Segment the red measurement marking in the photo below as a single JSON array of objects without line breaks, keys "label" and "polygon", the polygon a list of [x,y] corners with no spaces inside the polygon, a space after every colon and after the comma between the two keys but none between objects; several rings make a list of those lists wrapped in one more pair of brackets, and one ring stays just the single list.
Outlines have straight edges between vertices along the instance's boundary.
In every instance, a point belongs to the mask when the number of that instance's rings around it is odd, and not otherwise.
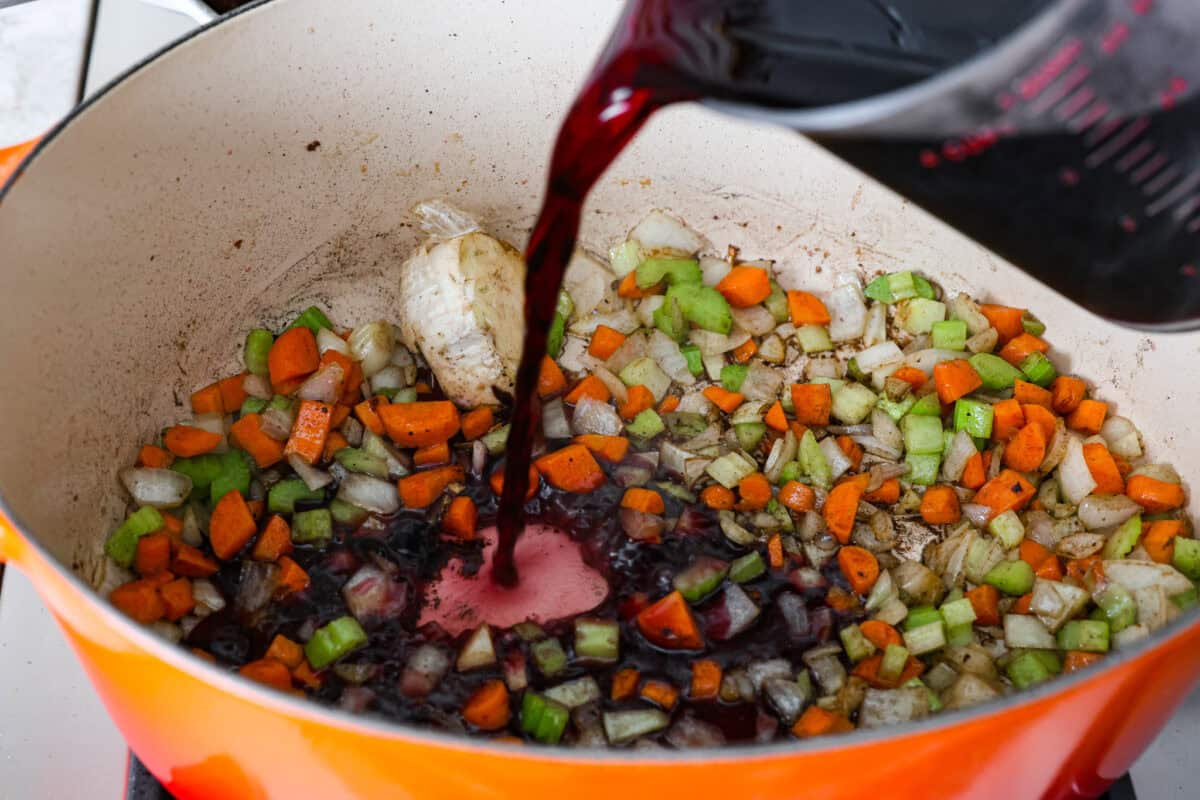
[{"label": "red measurement marking", "polygon": [[1082,50],[1082,43],[1077,39],[1072,39],[1064,44],[1035,70],[1033,74],[1023,80],[1019,87],[1019,93],[1024,100],[1031,100],[1039,94],[1068,67],[1072,64]]},{"label": "red measurement marking", "polygon": [[1151,160],[1136,169],[1131,177],[1136,186],[1149,178],[1168,163],[1168,159],[1160,153],[1155,155]]},{"label": "red measurement marking", "polygon": [[945,142],[942,146],[942,153],[943,157],[950,161],[962,161],[968,154],[966,146],[959,140]]},{"label": "red measurement marking", "polygon": [[1070,97],[1066,99],[1056,112],[1056,116],[1061,120],[1069,119],[1085,107],[1090,102],[1094,99],[1095,93],[1090,87],[1084,86],[1077,91]]},{"label": "red measurement marking", "polygon": [[1154,145],[1148,141],[1143,141],[1135,148],[1116,162],[1116,169],[1120,172],[1124,173],[1139,163],[1153,152]]},{"label": "red measurement marking", "polygon": [[941,158],[937,153],[930,149],[923,149],[919,155],[919,161],[922,166],[926,168],[933,168],[938,166],[941,162]]},{"label": "red measurement marking", "polygon": [[1181,266],[1179,270],[1180,274],[1185,277],[1192,278],[1197,277],[1198,271],[1195,265],[1189,263]]},{"label": "red measurement marking", "polygon": [[1048,110],[1064,98],[1086,80],[1092,70],[1087,64],[1078,64],[1060,80],[1056,81],[1054,86],[1046,93],[1030,106],[1034,113],[1041,114]]},{"label": "red measurement marking", "polygon": [[1129,29],[1128,25],[1122,22],[1116,22],[1110,29],[1103,34],[1101,41],[1101,48],[1104,53],[1111,54],[1115,52],[1128,37],[1129,33]]},{"label": "red measurement marking", "polygon": [[1136,221],[1131,217],[1127,215],[1124,215],[1118,219],[1118,223],[1123,230],[1128,233],[1132,233],[1136,231],[1138,226]]},{"label": "red measurement marking", "polygon": [[1090,148],[1099,144],[1110,135],[1125,122],[1125,118],[1117,116],[1109,119],[1095,129],[1089,132],[1085,140],[1085,145]]},{"label": "red measurement marking", "polygon": [[1063,167],[1058,174],[1059,179],[1062,184],[1066,186],[1076,186],[1080,181],[1080,173],[1075,169],[1068,167]]},{"label": "red measurement marking", "polygon": [[1131,7],[1136,14],[1143,15],[1149,12],[1152,8],[1154,4],[1154,0],[1132,0]]},{"label": "red measurement marking", "polygon": [[1170,79],[1167,89],[1162,92],[1160,96],[1160,102],[1163,109],[1166,110],[1173,108],[1178,97],[1187,91],[1188,86],[1188,82],[1181,77],[1176,76]]},{"label": "red measurement marking", "polygon": [[1072,130],[1076,133],[1081,133],[1085,131],[1109,113],[1109,107],[1103,100],[1097,100],[1087,111],[1082,118],[1071,124]]},{"label": "red measurement marking", "polygon": [[1002,110],[1009,110],[1016,102],[1016,97],[1009,92],[1003,92],[996,96],[995,102],[998,108]]}]

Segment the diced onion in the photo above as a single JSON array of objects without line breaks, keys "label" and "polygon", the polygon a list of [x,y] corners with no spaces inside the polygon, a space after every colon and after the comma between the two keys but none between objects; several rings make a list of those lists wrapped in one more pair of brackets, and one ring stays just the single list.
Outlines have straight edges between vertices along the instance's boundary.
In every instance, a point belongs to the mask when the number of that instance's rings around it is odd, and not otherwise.
[{"label": "diced onion", "polygon": [[323,488],[331,483],[333,479],[329,473],[314,467],[303,460],[298,454],[293,453],[288,456],[288,462],[310,491],[314,491]]},{"label": "diced onion", "polygon": [[662,295],[652,295],[639,301],[636,306],[636,314],[643,327],[653,329],[655,326],[654,315],[665,302],[665,297]]},{"label": "diced onion", "polygon": [[1136,502],[1124,495],[1089,495],[1079,503],[1078,512],[1079,519],[1088,530],[1095,530],[1121,524],[1136,514],[1140,512],[1141,508]]},{"label": "diced onion", "polygon": [[652,251],[664,250],[687,255],[695,254],[704,248],[705,241],[699,234],[691,229],[680,219],[659,209],[654,209],[631,231],[629,238],[636,240],[641,246],[643,250]]},{"label": "diced onion", "polygon": [[944,456],[942,468],[942,474],[944,479],[953,483],[959,480],[970,458],[978,452],[976,447],[969,434],[964,431],[958,431],[953,438]]},{"label": "diced onion", "polygon": [[270,400],[274,395],[270,382],[266,377],[249,373],[247,373],[243,380],[242,387],[247,394],[253,397],[266,400]]},{"label": "diced onion", "polygon": [[1138,458],[1143,454],[1140,433],[1130,420],[1119,416],[1114,416],[1105,420],[1101,429],[1100,434],[1104,439],[1109,449],[1113,454],[1126,459],[1133,459]]},{"label": "diced onion", "polygon": [[628,398],[628,389],[618,376],[603,366],[597,366],[592,369],[592,374],[604,383],[612,395],[615,402],[619,404],[625,403]]},{"label": "diced onion", "polygon": [[351,353],[349,344],[343,338],[327,328],[320,328],[316,335],[316,341],[319,353],[323,353],[331,350],[344,355],[349,356]]},{"label": "diced onion", "polygon": [[871,347],[887,340],[886,305],[877,302],[871,304],[867,312],[863,340],[864,346]]},{"label": "diced onion", "polygon": [[343,481],[338,492],[338,498],[345,502],[379,514],[390,514],[399,510],[400,502],[395,484],[390,482],[359,473],[350,473]]},{"label": "diced onion", "polygon": [[154,468],[126,468],[119,471],[119,478],[136,504],[140,506],[148,506],[159,509],[169,509],[178,507],[183,504],[191,491],[193,484],[191,478],[175,470]]},{"label": "diced onion", "polygon": [[265,435],[278,441],[283,441],[288,438],[294,421],[292,415],[289,410],[274,408],[268,408],[261,414],[261,429]]},{"label": "diced onion", "polygon": [[1130,477],[1140,476],[1144,476],[1152,478],[1156,480],[1177,485],[1181,483],[1181,478],[1175,469],[1167,464],[1145,464],[1136,468],[1130,473]]},{"label": "diced onion", "polygon": [[590,397],[584,397],[576,404],[571,426],[576,434],[598,434],[610,436],[617,436],[621,434],[623,427],[623,422],[614,407],[609,403],[600,401]]},{"label": "diced onion", "polygon": [[735,349],[752,337],[748,332],[735,328],[729,335],[725,335],[697,328],[693,328],[689,333],[689,340],[698,347],[703,355],[711,355],[722,354]]},{"label": "diced onion", "polygon": [[977,527],[982,528],[988,524],[992,511],[990,507],[978,504],[970,503],[961,505],[961,514]]},{"label": "diced onion", "polygon": [[389,364],[374,375],[370,380],[372,390],[375,394],[385,390],[403,389],[409,385],[405,368],[395,364]]},{"label": "diced onion", "polygon": [[851,468],[853,464],[849,457],[839,448],[834,437],[828,436],[820,442],[820,447],[830,467],[833,479],[835,480]]},{"label": "diced onion", "polygon": [[542,419],[543,435],[548,439],[563,439],[571,437],[571,426],[567,419],[563,402],[559,397],[544,403],[542,407]]},{"label": "diced onion", "polygon": [[703,283],[707,286],[716,286],[731,270],[730,262],[724,259],[713,257],[704,257],[699,260],[699,265],[702,273]]},{"label": "diced onion", "polygon": [[696,382],[695,376],[689,371],[687,359],[682,353],[677,343],[659,330],[655,329],[651,334],[648,346],[648,354],[673,381],[681,385],[690,386]]},{"label": "diced onion", "polygon": [[1065,457],[1058,468],[1058,479],[1060,490],[1065,498],[1072,504],[1078,504],[1095,489],[1097,484],[1092,475],[1084,456],[1081,440],[1075,436],[1071,436],[1067,444]]},{"label": "diced onion", "polygon": [[605,363],[606,367],[614,373],[618,373],[630,363],[645,356],[647,352],[647,337],[640,334],[635,334],[629,336]]},{"label": "diced onion", "polygon": [[904,360],[904,364],[922,370],[927,375],[931,375],[934,367],[939,363],[963,358],[963,352],[957,351],[928,348],[909,353]]},{"label": "diced onion", "polygon": [[315,373],[305,380],[298,390],[297,395],[300,399],[330,404],[334,403],[339,399],[345,374],[341,365],[332,362],[323,366]]},{"label": "diced onion", "polygon": [[361,326],[353,331],[349,339],[349,345],[353,358],[360,361],[364,376],[369,378],[389,364],[395,344],[392,326],[384,321],[374,321]]},{"label": "diced onion", "polygon": [[883,444],[895,450],[901,450],[903,446],[903,436],[897,424],[888,413],[879,408],[872,409],[871,421],[872,435]]},{"label": "diced onion", "polygon": [[862,299],[859,289],[854,285],[844,285],[836,288],[829,295],[826,305],[830,315],[829,334],[831,340],[835,342],[849,341],[860,338],[863,334],[867,323],[867,309]]},{"label": "diced onion", "polygon": [[754,336],[763,336],[774,331],[776,326],[775,320],[771,313],[762,305],[756,305],[745,308],[732,308],[732,315],[736,326]]}]

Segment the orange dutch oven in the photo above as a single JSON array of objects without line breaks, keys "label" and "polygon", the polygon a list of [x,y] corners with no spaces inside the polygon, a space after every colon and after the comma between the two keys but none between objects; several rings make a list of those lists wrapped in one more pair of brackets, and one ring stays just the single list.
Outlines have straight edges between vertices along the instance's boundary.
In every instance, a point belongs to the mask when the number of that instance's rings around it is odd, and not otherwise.
[{"label": "orange dutch oven", "polygon": [[[198,659],[119,615],[98,592],[108,588],[100,543],[124,511],[115,473],[191,390],[234,368],[242,331],[253,324],[277,321],[316,298],[344,321],[384,317],[395,298],[395,267],[419,238],[407,211],[419,200],[445,196],[486,218],[495,233],[521,243],[532,223],[555,124],[621,8],[617,1],[542,4],[464,0],[442,7],[375,0],[275,0],[250,7],[200,31],[139,66],[77,111],[42,141],[0,193],[0,354],[6,389],[0,396],[0,556],[33,579],[132,749],[179,798],[503,797],[569,795],[574,798],[1088,797],[1128,770],[1200,676],[1200,619],[1194,611],[1101,665],[992,703],[892,728],[762,747],[662,753],[552,750],[462,739],[348,714],[273,692]],[[1109,401],[1140,424],[1151,455],[1173,462],[1185,476],[1200,473],[1200,388],[1185,369],[1200,344],[1196,336],[1147,337],[1100,321],[791,133],[747,125],[692,106],[663,112],[602,181],[590,203],[581,240],[600,247],[622,234],[650,207],[668,207],[698,222],[713,240],[812,266],[816,287],[842,269],[920,268],[946,285],[1027,305],[1052,326],[1056,345]]]}]

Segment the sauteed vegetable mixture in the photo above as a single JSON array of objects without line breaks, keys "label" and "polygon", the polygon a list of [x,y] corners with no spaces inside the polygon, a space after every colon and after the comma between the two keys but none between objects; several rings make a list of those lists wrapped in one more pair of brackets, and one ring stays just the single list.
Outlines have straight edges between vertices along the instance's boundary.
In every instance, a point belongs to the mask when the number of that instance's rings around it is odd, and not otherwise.
[{"label": "sauteed vegetable mixture", "polygon": [[[813,736],[892,724],[979,703],[1086,667],[1154,631],[1197,602],[1200,556],[1179,474],[1147,457],[1137,427],[1109,407],[1083,378],[1056,372],[1045,325],[1027,310],[946,291],[910,270],[879,275],[865,284],[848,274],[827,294],[779,284],[777,264],[706,256],[704,239],[675,218],[656,210],[612,250],[608,265],[582,255],[572,265],[541,374],[543,433],[528,516],[567,530],[609,585],[608,599],[579,618],[451,634],[421,619],[424,588],[452,558],[468,571],[481,565],[480,530],[495,517],[506,439],[505,351],[470,306],[455,340],[374,320],[349,330],[313,306],[282,331],[255,329],[245,337],[244,369],[193,393],[190,418],[164,429],[119,476],[131,499],[131,514],[107,539],[115,606],[204,658],[273,687],[359,712],[506,740],[582,746],[686,747]],[[512,252],[482,233],[452,239],[447,273],[469,280]],[[464,378],[466,341],[497,387]]]}]

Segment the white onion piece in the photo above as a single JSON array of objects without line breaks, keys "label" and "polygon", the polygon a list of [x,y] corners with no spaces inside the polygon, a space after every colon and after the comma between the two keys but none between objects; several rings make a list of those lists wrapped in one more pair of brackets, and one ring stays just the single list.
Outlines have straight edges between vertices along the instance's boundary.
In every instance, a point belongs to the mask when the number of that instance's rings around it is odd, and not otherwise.
[{"label": "white onion piece", "polygon": [[783,363],[786,357],[786,346],[781,338],[777,335],[769,335],[762,340],[759,346],[758,357],[767,362],[775,364],[779,364]]},{"label": "white onion piece", "polygon": [[872,303],[867,312],[863,340],[864,346],[871,347],[887,340],[886,306],[881,303]]},{"label": "white onion piece", "polygon": [[852,462],[838,446],[833,436],[828,436],[820,442],[820,447],[831,469],[834,481],[852,467]]},{"label": "white onion piece", "polygon": [[957,351],[928,348],[907,354],[903,364],[922,370],[927,375],[931,375],[934,367],[938,364],[947,361],[963,358],[963,352]]},{"label": "white onion piece", "polygon": [[289,436],[294,420],[290,411],[276,408],[268,408],[261,413],[261,430],[269,437],[278,441],[286,440]]},{"label": "white onion piece", "polygon": [[347,356],[351,356],[350,345],[343,338],[327,328],[320,328],[316,335],[316,341],[318,350],[321,354],[331,350]]},{"label": "white onion piece", "polygon": [[735,349],[751,338],[748,332],[734,328],[728,336],[694,327],[689,333],[689,340],[698,347],[703,355],[712,355],[721,354]]},{"label": "white onion piece", "polygon": [[731,263],[727,260],[710,256],[699,258],[699,266],[701,270],[703,283],[707,286],[716,286],[731,270]]},{"label": "white onion piece", "polygon": [[608,403],[600,401],[590,397],[584,397],[576,404],[572,420],[572,427],[576,434],[598,434],[610,436],[617,436],[621,434],[623,427],[623,422],[614,407]]},{"label": "white onion piece", "polygon": [[872,372],[886,364],[903,361],[904,357],[899,347],[893,341],[886,341],[858,352],[854,357],[858,366],[863,373]]},{"label": "white onion piece", "polygon": [[702,390],[686,393],[682,396],[679,406],[677,410],[681,413],[696,413],[707,417],[713,408],[713,404],[703,395]]},{"label": "white onion piece", "polygon": [[648,355],[656,361],[661,369],[676,383],[687,386],[694,384],[696,380],[694,375],[690,372],[686,358],[675,341],[656,328],[651,334],[648,346]]},{"label": "white onion piece", "polygon": [[243,379],[242,386],[243,390],[249,395],[261,399],[270,400],[274,395],[270,382],[266,377],[249,373]]},{"label": "white onion piece", "polygon": [[813,358],[808,361],[805,367],[805,374],[810,380],[818,378],[841,378],[845,373],[845,365],[839,360],[835,358]]},{"label": "white onion piece", "polygon": [[349,344],[352,357],[360,361],[364,376],[369,378],[384,368],[390,361],[395,344],[392,325],[384,321],[375,321],[356,328],[350,335]]},{"label": "white onion piece", "polygon": [[978,504],[970,503],[961,505],[961,511],[964,517],[968,519],[975,526],[981,528],[985,527],[989,521],[992,511],[990,507]]},{"label": "white onion piece", "polygon": [[594,312],[582,317],[575,317],[568,327],[568,331],[578,336],[590,336],[599,325],[604,325],[627,335],[641,327],[638,317],[633,310],[623,305],[612,312],[602,313]]},{"label": "white onion piece", "polygon": [[949,482],[957,482],[961,476],[969,459],[978,452],[972,438],[964,431],[958,431],[953,438],[944,456],[942,468],[942,477]]},{"label": "white onion piece", "polygon": [[892,449],[901,450],[903,446],[903,436],[897,424],[889,414],[881,409],[876,408],[872,410],[871,421],[872,435],[882,443]]},{"label": "white onion piece", "polygon": [[1176,470],[1168,464],[1145,464],[1136,468],[1130,473],[1130,477],[1139,476],[1146,476],[1162,482],[1170,483],[1178,485],[1182,482],[1180,477]]},{"label": "white onion piece", "polygon": [[383,390],[406,388],[409,384],[407,380],[407,373],[405,368],[394,364],[389,364],[369,379],[373,393],[378,393]]},{"label": "white onion piece", "polygon": [[849,341],[862,337],[867,323],[867,309],[856,285],[844,285],[836,288],[829,294],[826,306],[831,318],[829,326],[829,336],[833,342]]},{"label": "white onion piece", "polygon": [[119,471],[119,478],[134,501],[140,506],[149,506],[159,509],[168,509],[175,508],[183,504],[192,488],[192,479],[185,475],[169,469],[149,468],[126,468]]},{"label": "white onion piece", "polygon": [[298,390],[297,395],[300,399],[320,402],[329,404],[336,403],[340,396],[345,375],[343,368],[339,364],[331,362],[322,367],[315,373],[305,380]]},{"label": "white onion piece", "polygon": [[1110,451],[1114,454],[1127,459],[1139,458],[1143,453],[1140,434],[1138,430],[1131,421],[1124,417],[1114,416],[1105,420],[1101,429],[1100,434],[1104,439]]},{"label": "white onion piece", "polygon": [[544,403],[542,407],[542,419],[543,435],[548,439],[562,439],[571,437],[571,426],[567,419],[563,402],[559,397]]},{"label": "white onion piece", "polygon": [[731,308],[734,323],[737,327],[755,336],[763,336],[775,330],[776,323],[772,314],[763,305],[756,305],[745,308]]},{"label": "white onion piece", "polygon": [[748,369],[739,392],[749,400],[754,400],[772,402],[780,397],[784,382],[782,374],[778,370],[756,361],[749,365]]},{"label": "white onion piece", "polygon": [[628,336],[622,344],[605,363],[606,367],[614,373],[618,373],[630,363],[646,355],[648,340],[646,336],[638,334]]},{"label": "white onion piece", "polygon": [[1070,436],[1061,417],[1055,417],[1055,431],[1046,450],[1046,454],[1039,468],[1039,472],[1046,474],[1054,470],[1062,461],[1066,454]]},{"label": "white onion piece", "polygon": [[849,437],[855,442],[863,447],[866,452],[879,457],[891,460],[898,460],[903,454],[902,449],[889,446],[871,434],[856,434]]},{"label": "white onion piece", "polygon": [[1078,517],[1086,529],[1093,530],[1119,525],[1141,511],[1141,507],[1136,502],[1124,495],[1089,495],[1079,503],[1078,512]]},{"label": "white onion piece", "polygon": [[327,472],[314,467],[303,460],[298,454],[293,453],[288,456],[288,462],[310,491],[321,489],[333,482],[332,476]]},{"label": "white onion piece", "polygon": [[1082,444],[1079,438],[1075,436],[1071,436],[1068,442],[1065,456],[1058,468],[1058,481],[1063,497],[1073,504],[1078,504],[1096,488],[1096,482],[1092,476],[1084,456]]},{"label": "white onion piece", "polygon": [[705,247],[705,240],[696,232],[691,229],[680,219],[659,209],[654,209],[631,231],[629,238],[636,240],[645,251],[665,250],[690,255],[698,252]]},{"label": "white onion piece", "polygon": [[479,221],[471,214],[441,199],[421,201],[410,210],[419,220],[420,228],[434,238],[440,240],[449,240],[481,229]]},{"label": "white onion piece", "polygon": [[401,507],[396,484],[359,473],[351,473],[343,480],[337,495],[342,501],[379,514],[388,514],[396,512]]},{"label": "white onion piece", "polygon": [[720,353],[702,355],[702,360],[705,371],[709,379],[720,382],[722,369],[727,364],[724,355]]},{"label": "white onion piece", "polygon": [[196,603],[205,607],[211,612],[221,611],[226,605],[226,601],[220,592],[210,580],[202,578],[192,580],[192,594]]},{"label": "white onion piece", "polygon": [[793,431],[789,429],[784,436],[776,440],[764,465],[764,472],[768,480],[773,483],[777,483],[785,465],[795,460],[798,449],[798,441]]},{"label": "white onion piece", "polygon": [[681,478],[685,475],[685,465],[688,460],[696,458],[696,454],[668,441],[664,441],[660,446],[659,455],[659,465],[670,477]]},{"label": "white onion piece", "polygon": [[594,366],[591,373],[606,385],[612,395],[614,401],[618,404],[622,404],[626,402],[628,398],[628,388],[620,379],[617,375],[602,366]]}]

